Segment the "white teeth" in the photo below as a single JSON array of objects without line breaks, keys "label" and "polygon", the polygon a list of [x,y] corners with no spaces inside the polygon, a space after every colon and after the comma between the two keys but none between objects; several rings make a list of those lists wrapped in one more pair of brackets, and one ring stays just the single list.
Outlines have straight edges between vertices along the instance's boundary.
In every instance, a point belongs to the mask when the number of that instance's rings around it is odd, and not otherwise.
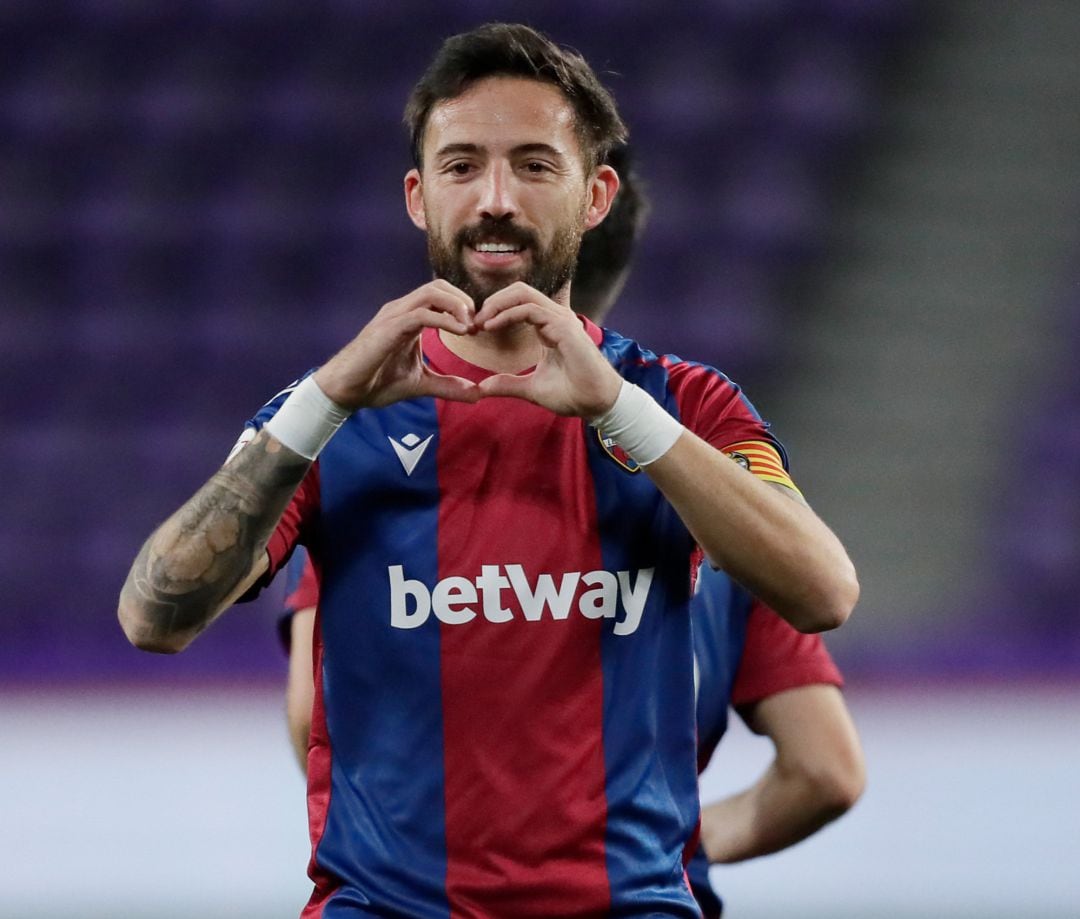
[{"label": "white teeth", "polygon": [[504,243],[480,243],[475,246],[476,251],[490,253],[512,253],[520,251],[519,247]]}]

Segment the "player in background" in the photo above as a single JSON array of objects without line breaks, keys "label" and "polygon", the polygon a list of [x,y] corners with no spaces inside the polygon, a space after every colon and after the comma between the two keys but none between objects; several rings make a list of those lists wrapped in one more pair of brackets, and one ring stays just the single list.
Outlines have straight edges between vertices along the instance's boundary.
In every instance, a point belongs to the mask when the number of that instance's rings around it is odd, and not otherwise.
[{"label": "player in background", "polygon": [[[819,635],[803,635],[722,573],[703,563],[699,569],[692,609],[698,681],[697,716],[700,770],[704,770],[727,728],[729,708],[733,708],[754,733],[768,737],[776,748],[774,759],[752,787],[703,807],[700,843],[687,870],[705,919],[720,917],[722,904],[708,877],[709,864],[734,863],[777,851],[800,841],[851,809],[865,785],[864,761],[856,730],[841,693],[842,677]],[[646,220],[649,203],[625,145],[607,157],[622,179],[619,193],[603,224],[583,235],[572,292],[574,310],[601,324],[615,303],[629,275],[634,248]],[[288,563],[285,607],[278,621],[279,635],[289,659],[286,693],[286,714],[290,742],[306,777],[313,700],[312,641],[318,594],[318,579],[302,547]]]},{"label": "player in background", "polygon": [[697,708],[699,770],[704,771],[727,728],[730,708],[735,710],[754,733],[768,737],[775,749],[773,760],[751,787],[715,802],[702,802],[700,842],[688,867],[691,886],[706,919],[718,919],[723,905],[709,878],[709,864],[731,864],[778,851],[801,841],[848,811],[859,798],[865,785],[865,766],[857,732],[841,693],[842,677],[819,635],[802,635],[725,574],[702,564],[692,609],[698,689]]},{"label": "player in background", "polygon": [[[655,354],[570,312],[570,283],[582,233],[602,222],[618,190],[618,175],[603,159],[627,135],[613,100],[584,60],[525,26],[493,24],[447,39],[414,90],[406,110],[416,163],[404,180],[407,213],[425,234],[436,279],[383,306],[349,345],[258,411],[232,458],[145,542],[122,589],[118,614],[128,639],[149,652],[180,652],[251,586],[276,573],[298,543],[308,546],[321,580],[308,801],[314,888],[304,919],[386,916],[698,916],[681,862],[698,820],[690,601],[691,565],[701,551],[803,632],[842,625],[858,598],[858,581],[843,545],[790,485],[782,447],[736,385],[713,368]],[[725,455],[740,450],[751,458],[744,469]]]}]

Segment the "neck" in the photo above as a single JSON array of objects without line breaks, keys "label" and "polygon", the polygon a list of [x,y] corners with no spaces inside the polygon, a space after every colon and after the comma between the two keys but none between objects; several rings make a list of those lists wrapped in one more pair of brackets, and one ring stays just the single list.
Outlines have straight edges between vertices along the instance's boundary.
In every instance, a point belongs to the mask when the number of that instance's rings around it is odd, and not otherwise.
[{"label": "neck", "polygon": [[539,360],[542,348],[534,328],[524,323],[519,323],[511,327],[494,332],[479,332],[472,335],[456,335],[443,330],[439,330],[439,336],[448,349],[457,356],[474,365],[496,373],[518,373],[536,365]]}]

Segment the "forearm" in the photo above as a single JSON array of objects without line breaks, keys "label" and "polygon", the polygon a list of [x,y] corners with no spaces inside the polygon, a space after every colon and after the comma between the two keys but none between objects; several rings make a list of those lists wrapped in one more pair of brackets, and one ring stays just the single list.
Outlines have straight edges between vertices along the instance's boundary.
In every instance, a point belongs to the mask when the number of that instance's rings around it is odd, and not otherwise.
[{"label": "forearm", "polygon": [[711,561],[723,569],[800,630],[810,632],[834,628],[844,622],[858,598],[858,585],[853,567],[840,541],[806,504],[757,479],[687,430],[661,458],[643,468],[668,499]]},{"label": "forearm", "polygon": [[136,558],[120,594],[119,619],[129,640],[141,649],[166,653],[182,650],[231,602],[262,556],[273,530],[311,464],[263,431],[224,466],[187,502],[151,535]]},{"label": "forearm", "polygon": [[702,809],[701,843],[710,863],[732,863],[776,852],[803,840],[845,812],[847,807],[832,799],[819,794],[820,790],[812,780],[796,772],[786,774],[774,762],[754,786]]}]

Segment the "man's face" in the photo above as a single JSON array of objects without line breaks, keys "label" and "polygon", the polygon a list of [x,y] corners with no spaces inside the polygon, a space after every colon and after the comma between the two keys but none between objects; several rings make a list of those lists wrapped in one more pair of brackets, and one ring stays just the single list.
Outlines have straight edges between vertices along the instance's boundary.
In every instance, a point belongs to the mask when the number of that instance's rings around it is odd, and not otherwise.
[{"label": "man's face", "polygon": [[603,207],[596,208],[596,181],[585,175],[572,108],[556,86],[528,79],[496,76],[477,82],[459,97],[437,104],[430,114],[424,134],[422,175],[413,169],[406,178],[406,198],[411,218],[428,234],[428,252],[435,273],[469,294],[478,307],[491,294],[520,279],[552,298],[565,289],[574,269],[582,233],[606,214],[606,184],[601,194]]}]

